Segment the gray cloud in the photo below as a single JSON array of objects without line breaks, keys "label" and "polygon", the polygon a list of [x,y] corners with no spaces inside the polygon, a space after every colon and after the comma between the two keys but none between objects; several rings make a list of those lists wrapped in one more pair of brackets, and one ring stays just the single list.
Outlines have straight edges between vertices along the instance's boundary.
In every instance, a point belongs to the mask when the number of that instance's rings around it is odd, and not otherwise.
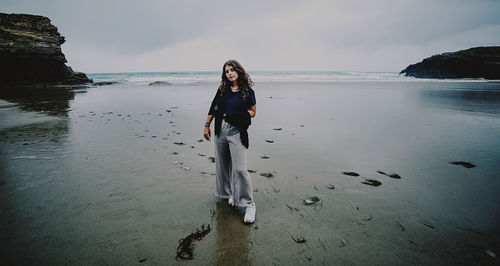
[{"label": "gray cloud", "polygon": [[55,0],[2,0],[2,12],[29,13],[49,16],[68,40],[63,48],[71,65],[78,70],[93,72],[187,70],[197,70],[218,69],[220,63],[228,58],[237,58],[245,61],[249,69],[320,70],[398,71],[405,66],[432,54],[483,45],[500,45],[500,2],[495,0],[448,0],[434,1],[428,0],[414,1],[410,0],[306,1],[171,1],[149,0],[142,1],[122,0],[99,1]]}]

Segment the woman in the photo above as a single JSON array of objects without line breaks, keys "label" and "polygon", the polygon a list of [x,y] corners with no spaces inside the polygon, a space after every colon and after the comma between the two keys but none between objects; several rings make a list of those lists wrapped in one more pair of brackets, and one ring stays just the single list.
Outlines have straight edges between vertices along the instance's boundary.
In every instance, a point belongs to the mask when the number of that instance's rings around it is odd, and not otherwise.
[{"label": "woman", "polygon": [[228,203],[233,206],[244,208],[245,212],[244,223],[253,223],[255,219],[256,207],[253,198],[252,180],[247,169],[247,160],[248,138],[247,130],[251,122],[251,118],[255,117],[256,113],[256,101],[254,92],[251,87],[253,83],[243,67],[235,60],[229,60],[223,65],[222,79],[219,87],[211,105],[205,125],[204,132],[205,139],[210,140],[211,135],[210,126],[211,122],[215,117],[215,144],[216,166],[216,196],[223,199],[228,199]]}]

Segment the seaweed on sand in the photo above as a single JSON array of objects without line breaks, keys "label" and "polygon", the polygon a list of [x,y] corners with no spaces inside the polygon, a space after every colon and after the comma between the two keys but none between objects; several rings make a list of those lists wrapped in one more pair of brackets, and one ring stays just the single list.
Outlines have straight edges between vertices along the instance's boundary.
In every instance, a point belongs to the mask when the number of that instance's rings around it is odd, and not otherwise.
[{"label": "seaweed on sand", "polygon": [[271,173],[260,173],[261,176],[268,178],[272,178],[275,176]]},{"label": "seaweed on sand", "polygon": [[202,224],[200,228],[198,228],[193,232],[191,234],[184,238],[179,240],[179,247],[178,245],[177,251],[176,260],[192,260],[193,258],[194,243],[192,242],[198,241],[204,238],[211,230],[210,224],[208,225]]}]

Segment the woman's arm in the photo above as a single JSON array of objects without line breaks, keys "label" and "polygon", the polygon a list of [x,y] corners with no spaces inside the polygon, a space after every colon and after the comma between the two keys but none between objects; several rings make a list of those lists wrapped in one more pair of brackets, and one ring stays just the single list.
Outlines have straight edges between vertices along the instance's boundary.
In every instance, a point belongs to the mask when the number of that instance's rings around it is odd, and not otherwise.
[{"label": "woman's arm", "polygon": [[208,115],[207,118],[204,129],[204,135],[205,139],[209,140],[210,141],[211,134],[210,127],[211,122],[213,119],[214,115]]},{"label": "woman's arm", "polygon": [[248,111],[250,114],[251,118],[255,117],[256,115],[256,105],[253,105],[253,107],[252,105]]}]

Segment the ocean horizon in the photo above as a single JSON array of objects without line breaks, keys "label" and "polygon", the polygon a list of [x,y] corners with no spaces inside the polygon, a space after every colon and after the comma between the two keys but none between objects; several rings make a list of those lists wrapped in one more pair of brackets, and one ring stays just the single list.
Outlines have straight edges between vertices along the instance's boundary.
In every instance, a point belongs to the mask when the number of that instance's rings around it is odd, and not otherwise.
[{"label": "ocean horizon", "polygon": [[[344,71],[248,71],[251,78],[255,83],[264,82],[283,82],[287,83],[296,82],[390,82],[424,82],[428,81],[439,82],[455,82],[459,81],[468,82],[491,82],[491,80],[479,79],[424,79],[411,77],[407,77],[396,72],[366,72]],[[88,76],[96,82],[109,82],[120,83],[130,85],[147,85],[155,81],[163,82],[164,85],[190,85],[212,83],[220,82],[221,76],[221,71],[171,71],[169,72],[132,72],[110,73],[89,73]]]}]

